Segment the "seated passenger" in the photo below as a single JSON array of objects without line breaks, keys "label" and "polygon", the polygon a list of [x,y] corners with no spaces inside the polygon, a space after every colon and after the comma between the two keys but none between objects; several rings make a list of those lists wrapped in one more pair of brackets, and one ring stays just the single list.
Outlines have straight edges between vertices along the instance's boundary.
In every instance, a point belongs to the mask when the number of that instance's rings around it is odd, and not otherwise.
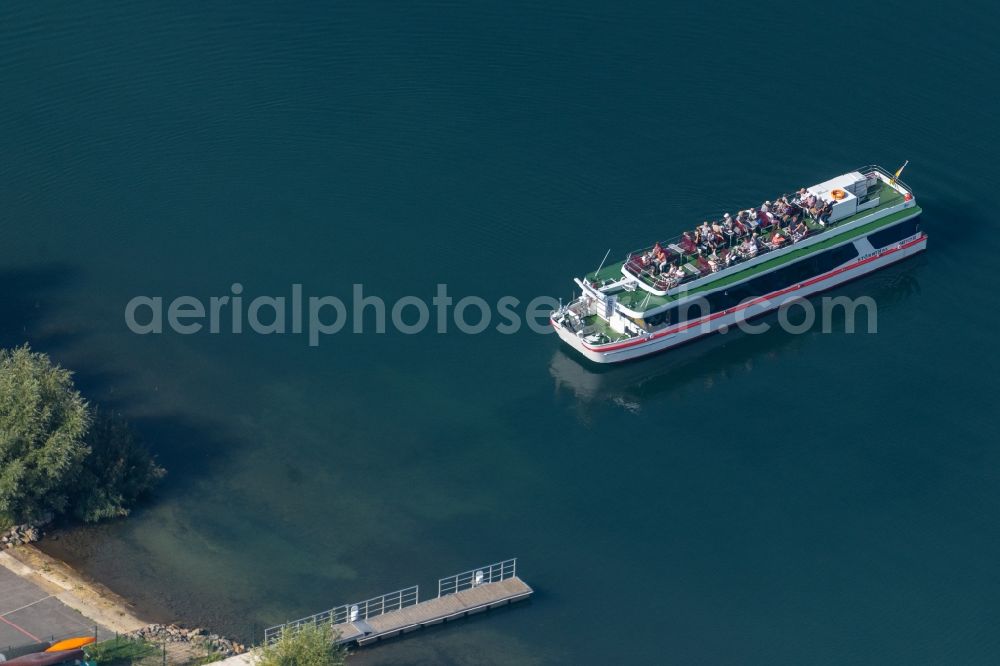
[{"label": "seated passenger", "polygon": [[778,215],[779,224],[786,225],[792,223],[794,217],[792,205],[784,202],[780,208]]},{"label": "seated passenger", "polygon": [[666,271],[669,265],[669,258],[666,252],[661,249],[661,250],[657,258],[658,271],[662,273]]},{"label": "seated passenger", "polygon": [[816,197],[812,205],[808,210],[809,214],[816,220],[819,222],[825,208],[826,204],[821,198]]},{"label": "seated passenger", "polygon": [[682,235],[679,245],[686,254],[697,254],[697,244],[694,237],[691,232],[685,231]]},{"label": "seated passenger", "polygon": [[802,221],[800,221],[792,227],[790,231],[792,236],[793,242],[800,240],[805,237],[808,233],[808,226]]},{"label": "seated passenger", "polygon": [[792,224],[798,224],[801,220],[803,216],[803,210],[799,205],[795,204],[790,204],[787,212],[788,218],[788,222]]},{"label": "seated passenger", "polygon": [[680,283],[680,279],[675,276],[673,272],[667,271],[662,275],[661,279],[664,283],[660,286],[669,289],[675,287]]},{"label": "seated passenger", "polygon": [[787,212],[788,208],[788,203],[782,198],[778,198],[773,207],[773,212],[776,218],[782,221]]},{"label": "seated passenger", "polygon": [[826,226],[832,211],[833,204],[830,202],[824,202],[821,208],[819,207],[815,216],[818,223],[822,226]]},{"label": "seated passenger", "polygon": [[704,224],[696,230],[695,235],[696,244],[699,246],[701,252],[709,252],[715,249],[715,245],[714,236],[710,227],[703,231]]}]

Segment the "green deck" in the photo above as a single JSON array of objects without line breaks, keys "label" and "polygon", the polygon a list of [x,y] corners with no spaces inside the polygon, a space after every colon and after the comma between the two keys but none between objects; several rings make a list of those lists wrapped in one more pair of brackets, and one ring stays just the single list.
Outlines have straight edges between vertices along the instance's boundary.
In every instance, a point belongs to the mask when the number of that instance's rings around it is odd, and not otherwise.
[{"label": "green deck", "polygon": [[[690,289],[666,296],[657,296],[639,288],[632,292],[623,291],[617,294],[620,303],[631,310],[646,311],[675,301],[679,298],[745,280],[757,274],[842,242],[868,234],[881,227],[921,212],[919,206],[899,211],[843,234],[834,234],[820,242],[776,257],[772,260],[763,262]],[[872,215],[891,206],[899,204],[903,198],[899,192],[883,183],[879,205],[839,221],[832,227],[824,228],[810,221],[806,222],[812,231],[825,234],[844,225]],[[622,268],[625,262],[621,261],[586,276],[587,281],[615,280],[622,277]],[[696,264],[696,256],[691,256],[687,263]]]},{"label": "green deck", "polygon": [[597,315],[589,315],[582,320],[585,326],[594,328],[593,333],[597,333],[604,336],[607,342],[616,341],[620,339],[624,339],[628,337],[612,330],[608,321]]}]

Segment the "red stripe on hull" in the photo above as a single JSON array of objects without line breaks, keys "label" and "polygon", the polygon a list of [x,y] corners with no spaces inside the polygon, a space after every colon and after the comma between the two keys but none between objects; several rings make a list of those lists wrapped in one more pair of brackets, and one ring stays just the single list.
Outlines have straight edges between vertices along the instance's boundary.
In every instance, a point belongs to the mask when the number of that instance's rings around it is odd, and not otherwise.
[{"label": "red stripe on hull", "polygon": [[[850,265],[842,267],[800,283],[756,298],[743,304],[691,321],[661,331],[647,338],[615,344],[596,347],[589,345],[581,340],[580,344],[589,351],[600,353],[605,353],[648,344],[662,337],[684,331],[696,326],[701,326],[720,317],[738,312],[752,306],[834,278],[844,273],[904,250],[927,240],[927,235],[923,233],[920,237],[901,246],[872,256]],[[705,331],[706,335],[716,331]],[[550,319],[554,327],[558,325]],[[688,341],[695,340],[698,336]]]}]

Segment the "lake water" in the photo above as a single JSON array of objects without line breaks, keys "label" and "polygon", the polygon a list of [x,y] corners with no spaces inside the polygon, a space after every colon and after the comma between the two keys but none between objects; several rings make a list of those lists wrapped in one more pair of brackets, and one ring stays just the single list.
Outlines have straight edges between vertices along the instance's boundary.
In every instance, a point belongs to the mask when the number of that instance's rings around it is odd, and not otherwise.
[{"label": "lake water", "polygon": [[[996,414],[996,220],[997,6],[993,3],[693,4],[539,3],[165,3],[111,3],[9,4],[0,9],[0,205],[6,240],[0,247],[0,343],[29,342],[74,371],[88,398],[127,415],[171,472],[155,498],[126,521],[64,532],[44,547],[133,601],[143,614],[247,637],[264,626],[419,582],[427,593],[440,576],[513,555],[537,595],[530,603],[366,651],[357,663],[993,664],[1000,660],[1000,455]],[[873,162],[895,169],[905,158],[930,240],[928,253],[836,291],[878,302],[878,334],[729,334],[625,367],[599,370],[576,361],[553,337],[530,333],[333,334],[311,348],[303,335],[133,335],[122,314],[133,296],[225,296],[238,281],[247,297],[305,292],[349,299],[354,283],[392,303],[407,294],[430,299],[439,283],[459,297],[570,297],[573,277],[593,269],[610,246],[613,257],[718,215]]]}]

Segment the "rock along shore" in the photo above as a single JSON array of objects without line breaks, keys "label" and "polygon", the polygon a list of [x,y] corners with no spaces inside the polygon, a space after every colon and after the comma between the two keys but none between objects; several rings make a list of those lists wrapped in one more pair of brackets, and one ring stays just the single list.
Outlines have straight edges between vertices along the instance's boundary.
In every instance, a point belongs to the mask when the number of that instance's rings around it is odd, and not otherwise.
[{"label": "rock along shore", "polygon": [[0,550],[2,550],[16,546],[33,543],[39,541],[43,535],[42,528],[27,524],[13,526],[0,534]]},{"label": "rock along shore", "polygon": [[159,644],[165,643],[187,645],[216,653],[226,657],[244,653],[248,650],[245,645],[210,632],[206,629],[200,628],[187,629],[176,625],[151,624],[126,635],[128,637],[143,640]]}]

